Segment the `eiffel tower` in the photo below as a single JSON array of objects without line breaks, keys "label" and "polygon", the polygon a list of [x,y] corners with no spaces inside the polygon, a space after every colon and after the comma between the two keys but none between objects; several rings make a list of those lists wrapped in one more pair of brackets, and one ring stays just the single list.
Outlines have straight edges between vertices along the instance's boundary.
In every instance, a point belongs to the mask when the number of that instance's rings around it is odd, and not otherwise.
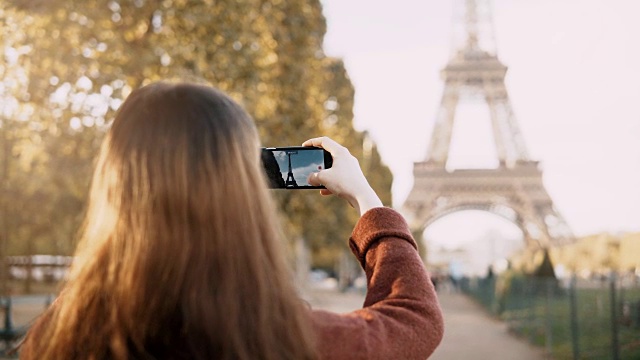
[{"label": "eiffel tower", "polygon": [[[427,153],[424,161],[414,163],[414,184],[401,210],[408,220],[414,232],[420,234],[433,222],[448,214],[465,210],[483,210],[508,219],[521,229],[527,246],[533,249],[540,249],[572,242],[574,238],[569,227],[554,205],[543,184],[542,173],[537,161],[531,160],[513,112],[504,80],[508,69],[488,47],[482,45],[480,34],[492,36],[479,30],[492,28],[484,26],[490,19],[488,3],[481,10],[482,0],[465,0],[464,35],[462,45],[458,47],[441,73],[444,84],[444,89]],[[450,170],[446,168],[457,106],[462,101],[479,97],[485,101],[489,109],[492,132],[499,164],[496,169],[462,169]]]},{"label": "eiffel tower", "polygon": [[294,177],[292,170],[291,160],[291,156],[292,154],[296,154],[299,152],[295,151],[287,151],[288,161],[288,173],[287,178],[285,182],[285,186],[288,187],[294,187],[292,188],[298,187],[298,185]]}]

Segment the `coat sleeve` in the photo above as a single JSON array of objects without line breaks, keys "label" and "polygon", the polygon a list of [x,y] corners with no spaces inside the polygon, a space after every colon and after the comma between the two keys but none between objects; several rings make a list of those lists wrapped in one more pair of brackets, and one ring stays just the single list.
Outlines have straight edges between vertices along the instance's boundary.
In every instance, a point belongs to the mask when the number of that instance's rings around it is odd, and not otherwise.
[{"label": "coat sleeve", "polygon": [[367,293],[363,308],[348,314],[337,314],[325,311],[312,311],[312,322],[316,334],[318,354],[321,359],[427,359],[442,339],[444,330],[443,319],[435,291],[417,251],[417,247],[405,221],[400,214],[389,208],[374,208],[365,213],[357,224],[349,241],[350,248],[364,269],[367,279]]}]

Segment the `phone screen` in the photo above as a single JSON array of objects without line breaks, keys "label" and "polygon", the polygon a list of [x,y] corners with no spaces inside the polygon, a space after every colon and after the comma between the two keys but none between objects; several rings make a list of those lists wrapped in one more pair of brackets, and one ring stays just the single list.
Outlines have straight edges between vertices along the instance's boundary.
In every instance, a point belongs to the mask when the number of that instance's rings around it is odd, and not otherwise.
[{"label": "phone screen", "polygon": [[269,188],[280,189],[320,189],[324,186],[313,186],[308,183],[307,179],[311,173],[317,172],[331,167],[332,161],[331,155],[323,149],[314,147],[281,147],[277,148],[262,148],[262,161],[269,184]]}]

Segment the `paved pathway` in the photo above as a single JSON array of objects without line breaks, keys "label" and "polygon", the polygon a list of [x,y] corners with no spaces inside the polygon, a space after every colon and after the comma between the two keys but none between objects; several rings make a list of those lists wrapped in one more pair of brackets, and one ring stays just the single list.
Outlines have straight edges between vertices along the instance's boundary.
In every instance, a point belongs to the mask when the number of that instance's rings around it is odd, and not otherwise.
[{"label": "paved pathway", "polygon": [[[445,336],[441,344],[430,359],[435,360],[465,360],[469,359],[478,360],[538,360],[545,359],[544,351],[533,346],[509,333],[505,324],[491,317],[477,304],[462,294],[442,292],[439,296],[445,319]],[[314,308],[323,309],[343,313],[360,308],[364,298],[363,294],[353,293],[342,294],[325,290],[310,290],[306,297]]]},{"label": "paved pathway", "polygon": [[445,319],[445,336],[442,342],[430,359],[439,360],[473,359],[482,360],[536,360],[545,359],[543,350],[530,345],[524,340],[520,339],[509,333],[506,324],[488,315],[482,307],[462,294],[442,292],[439,296]]},{"label": "paved pathway", "polygon": [[[14,300],[12,308],[12,324],[14,328],[18,328],[29,325],[46,307],[46,304],[52,300],[45,296],[32,296]],[[3,342],[0,346],[0,360],[9,359],[15,359],[16,356],[11,357],[2,355],[3,352],[7,350]],[[4,328],[5,322],[5,315],[3,311],[0,311],[0,327]]]}]

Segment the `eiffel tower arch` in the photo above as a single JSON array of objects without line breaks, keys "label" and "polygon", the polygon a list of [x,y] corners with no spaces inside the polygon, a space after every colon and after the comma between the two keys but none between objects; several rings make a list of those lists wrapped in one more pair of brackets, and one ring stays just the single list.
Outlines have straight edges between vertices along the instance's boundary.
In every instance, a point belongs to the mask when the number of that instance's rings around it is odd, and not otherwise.
[{"label": "eiffel tower arch", "polygon": [[[487,36],[486,29],[492,29],[485,23],[491,19],[488,4],[480,0],[464,0],[465,7],[464,22],[466,35],[463,42],[452,55],[448,63],[441,72],[444,88],[433,131],[424,161],[414,163],[414,185],[401,209],[415,233],[421,233],[431,224],[445,215],[464,210],[482,210],[498,215],[512,222],[521,229],[526,245],[535,249],[573,242],[573,235],[568,225],[554,205],[543,184],[541,170],[537,161],[531,160],[514,114],[504,80],[508,68],[481,41],[481,35]],[[457,105],[464,101],[478,98],[484,100],[489,110],[490,123],[499,165],[494,169],[446,169]]]}]

